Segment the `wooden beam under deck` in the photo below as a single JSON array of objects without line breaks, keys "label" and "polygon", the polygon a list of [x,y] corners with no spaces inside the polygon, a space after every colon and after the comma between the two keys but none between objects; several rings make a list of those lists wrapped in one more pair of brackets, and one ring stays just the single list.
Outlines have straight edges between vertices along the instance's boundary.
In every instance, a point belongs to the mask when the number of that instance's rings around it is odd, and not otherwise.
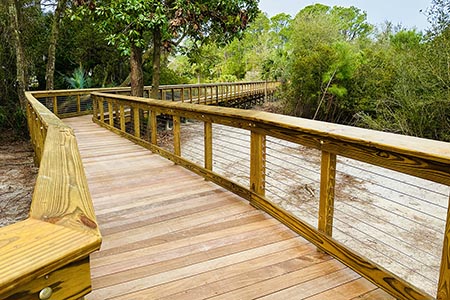
[{"label": "wooden beam under deck", "polygon": [[63,120],[75,129],[78,143],[103,240],[101,251],[91,255],[93,292],[86,296],[86,300],[105,299],[323,299],[394,299],[339,262],[324,254],[317,251],[315,247],[266,214],[256,209],[237,196],[173,163],[92,123],[90,115]]}]

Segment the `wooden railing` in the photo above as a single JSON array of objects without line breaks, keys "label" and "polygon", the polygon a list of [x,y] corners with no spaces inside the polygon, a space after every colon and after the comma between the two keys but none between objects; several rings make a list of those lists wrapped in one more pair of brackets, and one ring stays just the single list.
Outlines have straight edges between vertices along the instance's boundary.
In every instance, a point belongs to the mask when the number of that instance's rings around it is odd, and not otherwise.
[{"label": "wooden railing", "polygon": [[35,152],[36,162],[40,167],[33,195],[29,219],[0,229],[0,299],[79,299],[91,291],[89,254],[100,248],[101,240],[82,163],[73,131],[33,97],[32,93],[27,93],[27,116],[31,139]]},{"label": "wooden railing", "polygon": [[[280,83],[279,82],[246,82],[226,83],[204,84],[164,85],[159,88],[159,99],[182,102],[202,104],[213,104],[217,105],[222,104],[232,103],[238,99],[249,98],[258,96],[271,97]],[[66,90],[44,91],[34,92],[33,95],[37,99],[54,113],[58,118],[63,118],[92,113],[92,102],[90,98],[90,93],[95,91],[126,95],[130,95],[130,87],[122,88],[100,88],[76,90]],[[144,86],[144,97],[149,98],[151,90],[151,86]]]},{"label": "wooden railing", "polygon": [[[94,92],[92,95],[94,112],[93,121],[106,128],[128,139],[149,149],[247,199],[252,205],[265,211],[327,253],[333,256],[398,299],[434,299],[430,295],[380,266],[345,246],[331,237],[333,225],[334,203],[334,193],[337,156],[342,156],[450,186],[450,145],[446,143],[333,124],[326,123],[255,111],[240,110],[229,108],[201,106]],[[266,141],[268,137],[280,139],[321,151],[320,204],[317,229],[289,212],[272,203],[265,195],[266,169]],[[248,187],[238,183],[226,176],[213,171],[213,124],[221,124],[225,126],[247,130],[250,134],[250,178]],[[203,123],[204,141],[204,165],[199,165],[183,157],[181,145],[183,137],[181,127],[182,117]],[[447,218],[440,271],[437,299],[450,299],[450,254],[449,250],[450,220],[447,212]],[[158,129],[157,118],[159,114],[173,116],[173,151],[169,151],[158,145]],[[144,123],[146,131],[141,130]],[[128,113],[131,117],[126,119]]]}]

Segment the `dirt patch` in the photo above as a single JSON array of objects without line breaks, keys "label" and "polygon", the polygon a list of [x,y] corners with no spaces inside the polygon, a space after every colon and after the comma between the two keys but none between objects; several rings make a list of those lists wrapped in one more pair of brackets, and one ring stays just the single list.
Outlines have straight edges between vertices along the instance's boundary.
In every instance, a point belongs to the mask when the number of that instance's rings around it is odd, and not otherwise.
[{"label": "dirt patch", "polygon": [[35,166],[33,160],[33,150],[29,141],[16,138],[11,131],[5,131],[0,133],[0,221],[0,227],[2,227],[26,219],[29,213],[32,195],[37,175],[38,170]]}]

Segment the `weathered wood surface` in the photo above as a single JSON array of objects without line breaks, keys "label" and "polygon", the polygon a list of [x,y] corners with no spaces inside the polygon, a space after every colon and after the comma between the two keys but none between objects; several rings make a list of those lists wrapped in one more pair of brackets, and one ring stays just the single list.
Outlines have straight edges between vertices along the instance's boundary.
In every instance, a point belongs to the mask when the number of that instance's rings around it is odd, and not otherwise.
[{"label": "weathered wood surface", "polygon": [[322,294],[328,297],[333,289],[339,291],[342,299],[349,299],[371,293],[378,293],[388,300],[392,298],[340,263],[317,251],[313,246],[273,219],[254,208],[237,196],[165,159],[90,122],[89,116],[66,120],[75,130],[103,239],[103,245],[101,251],[93,255],[91,261],[94,291],[85,299],[203,299],[207,298],[236,299],[248,299],[276,295],[285,291],[296,291],[294,299],[302,299],[315,296],[320,299]]}]

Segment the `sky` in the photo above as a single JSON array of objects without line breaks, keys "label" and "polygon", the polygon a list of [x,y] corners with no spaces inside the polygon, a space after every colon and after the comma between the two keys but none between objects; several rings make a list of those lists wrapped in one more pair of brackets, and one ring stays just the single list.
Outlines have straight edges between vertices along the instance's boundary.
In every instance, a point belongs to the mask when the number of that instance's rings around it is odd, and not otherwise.
[{"label": "sky", "polygon": [[300,10],[306,6],[317,3],[324,4],[330,6],[336,5],[346,7],[354,6],[362,10],[367,12],[367,18],[369,23],[376,25],[383,24],[386,20],[391,22],[395,25],[399,24],[409,29],[416,28],[422,30],[428,28],[428,22],[426,16],[419,10],[426,10],[431,4],[431,0],[351,0],[329,1],[324,0],[320,1],[302,0],[259,0],[259,7],[262,11],[267,13],[270,17],[282,12],[287,13],[294,17]]}]

